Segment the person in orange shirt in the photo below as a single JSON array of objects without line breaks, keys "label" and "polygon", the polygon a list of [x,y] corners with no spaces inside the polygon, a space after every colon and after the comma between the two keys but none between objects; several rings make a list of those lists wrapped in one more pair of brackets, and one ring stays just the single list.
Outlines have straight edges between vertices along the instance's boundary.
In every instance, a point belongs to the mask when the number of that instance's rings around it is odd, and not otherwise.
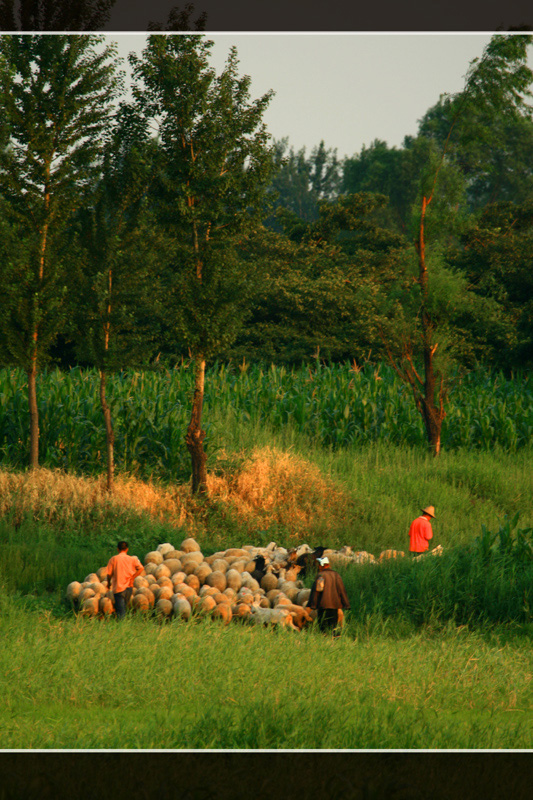
[{"label": "person in orange shirt", "polygon": [[125,541],[119,541],[117,547],[118,553],[111,558],[108,563],[107,568],[108,583],[114,595],[115,609],[117,619],[122,619],[125,615],[127,605],[131,597],[134,579],[144,571],[144,567],[136,556],[128,556],[128,543]]},{"label": "person in orange shirt", "polygon": [[429,541],[433,536],[430,520],[435,518],[435,509],[432,505],[422,509],[422,515],[416,518],[412,523],[409,530],[410,545],[409,549],[411,556],[417,556],[427,551],[429,547]]}]

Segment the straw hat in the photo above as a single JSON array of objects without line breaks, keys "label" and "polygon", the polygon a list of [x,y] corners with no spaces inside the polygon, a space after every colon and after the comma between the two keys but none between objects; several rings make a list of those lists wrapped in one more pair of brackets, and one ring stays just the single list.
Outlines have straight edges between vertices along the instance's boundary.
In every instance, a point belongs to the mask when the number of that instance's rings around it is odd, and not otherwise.
[{"label": "straw hat", "polygon": [[435,518],[435,510],[434,506],[426,506],[428,507],[422,509],[423,514],[427,514],[433,518]]}]

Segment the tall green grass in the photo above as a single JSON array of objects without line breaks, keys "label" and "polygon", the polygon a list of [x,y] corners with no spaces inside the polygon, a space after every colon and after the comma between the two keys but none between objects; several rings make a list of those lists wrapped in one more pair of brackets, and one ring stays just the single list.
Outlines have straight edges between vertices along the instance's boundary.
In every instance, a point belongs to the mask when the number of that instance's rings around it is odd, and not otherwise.
[{"label": "tall green grass", "polygon": [[[439,557],[430,557],[414,563],[410,558],[390,560],[380,564],[351,565],[341,570],[352,606],[347,631],[356,638],[361,627],[383,632],[392,625],[397,632],[406,635],[423,626],[432,629],[443,629],[449,624],[482,628],[499,624],[524,624],[532,621],[533,603],[533,529],[519,529],[515,521],[507,521],[494,535],[486,529],[467,546],[455,547]],[[59,530],[48,524],[27,518],[16,529],[9,518],[0,520],[0,602],[7,597],[29,598],[29,607],[45,607],[59,617],[71,610],[63,601],[66,585],[75,579],[81,581],[90,573],[105,565],[115,550],[117,541],[126,536],[132,552],[141,558],[164,540],[179,545],[185,531],[169,531],[163,525],[124,514],[103,522],[96,532],[82,530],[74,524]],[[212,549],[204,547],[205,554]]]},{"label": "tall green grass", "polygon": [[[208,451],[225,446],[223,429],[235,419],[238,424],[302,434],[322,447],[343,448],[377,442],[420,447],[427,446],[422,422],[408,389],[387,366],[355,372],[348,364],[295,369],[255,366],[236,368],[232,365],[216,364],[209,369],[206,382],[205,415]],[[189,459],[184,442],[193,380],[191,365],[185,363],[173,370],[161,372],[124,372],[109,378],[108,393],[115,427],[117,468],[127,472],[175,479],[189,475]],[[454,377],[442,433],[442,448],[491,450],[498,447],[514,454],[531,441],[533,433],[533,377],[527,372],[507,379],[502,373],[480,370]],[[76,368],[67,373],[48,371],[39,378],[40,440],[41,463],[45,466],[90,473],[101,472],[105,455],[105,440],[98,398],[98,377],[95,371]],[[2,463],[21,468],[27,464],[28,440],[28,410],[24,373],[5,369],[0,372],[0,456]]]},{"label": "tall green grass", "polygon": [[352,606],[351,623],[363,623],[375,631],[392,626],[406,633],[423,625],[436,631],[449,624],[479,628],[502,623],[523,624],[533,620],[533,562],[517,560],[507,556],[496,555],[489,560],[483,559],[475,549],[458,548],[440,557],[429,557],[419,562],[404,559],[375,566],[353,567],[342,572]]},{"label": "tall green grass", "polygon": [[[18,596],[30,607],[43,605],[61,616],[67,609],[63,601],[66,586],[73,580],[83,580],[85,576],[106,565],[109,559],[116,551],[117,542],[125,538],[130,544],[131,552],[141,558],[163,541],[167,541],[169,534],[168,527],[153,520],[123,511],[115,512],[89,524],[86,520],[64,522],[60,525],[51,524],[28,515],[21,520],[11,515],[0,517],[0,607],[6,596]],[[185,533],[174,529],[172,535],[175,541],[185,538]]]},{"label": "tall green grass", "polygon": [[3,647],[0,651],[0,690],[4,699],[0,711],[0,743],[3,748],[252,748],[256,749],[345,748],[526,748],[532,746],[530,651],[515,644],[490,644],[479,635],[450,631],[437,639],[421,633],[402,640],[384,636],[331,639],[313,631],[296,634],[238,625],[222,627],[214,622],[154,624],[149,620],[129,618],[122,622],[75,619],[57,620],[44,613],[23,613],[16,606],[2,612]]}]

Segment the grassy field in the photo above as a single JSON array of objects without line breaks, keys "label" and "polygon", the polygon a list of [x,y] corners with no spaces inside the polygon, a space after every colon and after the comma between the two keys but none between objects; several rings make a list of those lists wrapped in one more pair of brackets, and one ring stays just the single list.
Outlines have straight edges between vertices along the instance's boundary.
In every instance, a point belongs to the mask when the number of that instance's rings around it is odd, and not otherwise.
[{"label": "grassy field", "polygon": [[[123,479],[113,500],[101,501],[97,482],[45,471],[39,475],[2,472],[3,519],[0,523],[2,663],[1,748],[358,748],[528,748],[533,747],[531,614],[533,575],[532,563],[501,559],[498,551],[507,531],[501,511],[512,511],[514,492],[527,491],[526,452],[506,481],[507,462],[490,454],[453,454],[428,465],[424,502],[438,490],[439,517],[435,525],[435,542],[444,542],[450,553],[427,562],[394,561],[378,568],[359,567],[343,573],[353,607],[343,637],[335,641],[313,630],[297,634],[260,630],[235,623],[226,628],[209,621],[164,624],[132,617],[121,624],[76,618],[63,603],[64,586],[105,564],[123,534],[140,556],[162,541],[178,543],[193,531],[207,554],[221,544],[261,543],[273,537],[281,544],[303,541],[361,545],[377,554],[386,546],[405,545],[407,515],[418,511],[401,503],[402,470],[405,481],[418,457],[410,449],[372,449],[365,453],[303,454],[304,446],[286,462],[286,480],[280,488],[280,473],[268,471],[261,459],[242,482],[225,474],[231,493],[201,508],[175,489],[171,505],[167,485],[144,487],[149,503],[136,479]],[[267,496],[280,489],[270,501],[245,502],[248,484],[256,474],[260,462]],[[482,522],[492,520],[492,553],[488,565],[481,560]],[[477,511],[470,513],[472,490],[484,474],[490,483],[476,497]],[[320,492],[331,495],[333,504],[315,507]],[[470,482],[442,478],[468,474],[468,465],[475,473]],[[310,485],[316,487],[306,515],[302,497],[308,497]],[[466,509],[468,524],[462,522],[458,509]],[[131,495],[139,497],[139,507],[129,502]],[[367,469],[373,460],[381,471]]]},{"label": "grassy field", "polygon": [[530,628],[504,642],[462,629],[450,630],[436,637],[424,631],[404,638],[365,633],[362,628],[335,641],[311,631],[299,635],[236,625],[221,627],[212,622],[157,624],[150,620],[128,619],[123,623],[62,619],[14,607],[3,611],[4,646],[0,655],[3,707],[0,713],[2,747],[21,748],[356,748],[516,748],[532,746]]},{"label": "grassy field", "polygon": [[[433,460],[420,445],[377,440],[334,446],[298,426],[238,415],[229,407],[210,414],[209,501],[194,499],[182,474],[144,477],[141,470],[119,469],[115,493],[108,497],[98,471],[49,468],[27,473],[9,460],[6,449],[0,474],[0,625],[2,636],[0,683],[2,694],[0,748],[251,749],[525,749],[533,747],[531,611],[533,604],[533,475],[531,446],[449,447]],[[65,586],[104,565],[124,536],[140,557],[163,541],[178,545],[186,536],[195,535],[205,554],[227,546],[304,543],[366,550],[377,556],[387,548],[407,550],[409,522],[429,503],[435,505],[434,543],[444,546],[445,556],[416,564],[406,559],[375,567],[353,567],[343,573],[352,606],[342,638],[334,640],[311,628],[299,634],[263,630],[235,623],[225,628],[209,620],[163,624],[131,616],[123,623],[77,618],[63,601]]]}]

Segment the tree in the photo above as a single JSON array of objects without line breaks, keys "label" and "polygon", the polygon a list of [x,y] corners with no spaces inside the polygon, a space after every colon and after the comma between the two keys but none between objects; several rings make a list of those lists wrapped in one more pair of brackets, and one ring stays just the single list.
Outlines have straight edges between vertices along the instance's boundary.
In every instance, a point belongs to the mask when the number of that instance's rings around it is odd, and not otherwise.
[{"label": "tree", "polygon": [[463,236],[460,244],[450,256],[451,263],[464,275],[470,290],[478,296],[498,303],[504,313],[508,329],[508,345],[493,354],[493,359],[499,367],[531,366],[533,362],[533,201],[522,203],[502,202],[489,205],[477,220]]},{"label": "tree", "polygon": [[[508,42],[499,36],[497,40],[499,53],[494,53],[494,60],[500,59],[502,90],[507,83],[508,91],[493,103],[478,104],[466,101],[460,96],[452,97],[445,95],[424,115],[419,126],[419,135],[430,139],[443,149],[449,129],[458,111],[461,116],[461,123],[447,147],[447,157],[455,162],[465,177],[469,210],[480,211],[488,204],[509,201],[521,203],[530,198],[533,190],[533,131],[532,108],[524,101],[530,94],[529,89],[530,79],[526,58],[529,36],[512,36]],[[462,102],[466,106],[460,110]]]},{"label": "tree", "polygon": [[271,91],[251,103],[249,97],[250,76],[239,78],[237,52],[231,48],[224,70],[218,77],[208,63],[211,42],[197,36],[184,34],[179,36],[151,36],[141,58],[131,55],[135,80],[134,95],[146,118],[157,126],[162,158],[158,199],[161,222],[172,235],[176,244],[175,262],[169,273],[166,298],[172,331],[191,351],[195,364],[195,386],[186,444],[191,456],[193,493],[206,493],[207,471],[202,420],[206,360],[228,345],[234,338],[246,312],[251,286],[251,272],[237,250],[246,233],[254,230],[265,211],[264,201],[272,170],[272,158],[262,117],[271,97]]},{"label": "tree", "polygon": [[[286,210],[305,223],[318,219],[318,205],[320,201],[334,199],[339,192],[341,176],[340,172],[341,168],[337,156],[336,150],[326,149],[324,142],[313,148],[309,157],[306,156],[306,149],[302,148],[296,152],[293,147],[289,147],[288,138],[274,142],[273,153],[275,172],[272,181],[271,191],[274,197],[274,208]],[[277,230],[281,229],[274,216],[267,220],[267,225]]]},{"label": "tree", "polygon": [[387,196],[390,200],[383,210],[382,224],[407,235],[411,209],[417,194],[419,173],[425,154],[420,154],[418,149],[408,146],[412,143],[406,139],[403,148],[389,148],[386,141],[375,139],[368,148],[364,146],[359,154],[345,160],[343,164],[342,185],[342,193],[349,194],[368,192],[379,193]]},{"label": "tree", "polygon": [[375,359],[380,357],[379,320],[375,307],[375,298],[378,291],[386,292],[397,280],[408,244],[404,238],[380,227],[376,219],[387,199],[383,196],[361,193],[320,203],[318,220],[306,224],[298,219],[299,235],[287,211],[282,221],[288,225],[289,236],[267,229],[251,243],[247,255],[257,266],[263,278],[257,283],[251,318],[245,324],[235,344],[225,355],[236,358],[257,359],[295,364],[315,360],[317,352],[328,361],[367,358],[370,349]]},{"label": "tree", "polygon": [[91,206],[80,209],[79,228],[82,250],[77,313],[76,351],[82,359],[98,368],[100,379],[100,399],[106,431],[107,473],[107,490],[112,492],[114,475],[114,434],[111,410],[106,397],[106,379],[109,373],[131,366],[144,366],[155,353],[159,333],[157,322],[159,303],[158,282],[164,242],[158,228],[150,202],[149,189],[154,172],[155,148],[142,124],[127,106],[123,106],[117,120],[114,133],[105,150],[101,177]]},{"label": "tree", "polygon": [[444,403],[446,394],[445,371],[440,365],[437,350],[441,344],[439,340],[438,315],[435,314],[426,253],[428,217],[429,206],[438,198],[439,183],[446,169],[449,143],[457,124],[466,117],[467,121],[489,114],[514,119],[519,112],[527,116],[532,112],[524,101],[531,93],[529,88],[533,74],[527,66],[527,47],[531,41],[531,36],[496,36],[492,38],[479,59],[474,59],[469,68],[463,91],[453,99],[454,112],[437,163],[426,172],[421,183],[421,196],[417,238],[415,244],[419,271],[414,279],[419,305],[415,328],[419,337],[423,369],[418,369],[415,363],[412,337],[403,337],[403,349],[395,356],[389,343],[389,358],[400,377],[411,386],[416,405],[423,419],[430,448],[434,455],[439,454],[442,422],[445,416]]},{"label": "tree", "polygon": [[99,170],[105,134],[111,115],[113,101],[121,89],[121,81],[116,72],[114,46],[101,48],[102,38],[88,35],[28,36],[15,35],[0,37],[0,208],[5,236],[0,243],[0,278],[3,289],[2,310],[0,321],[0,346],[4,363],[20,367],[27,372],[30,418],[30,466],[38,467],[39,423],[36,383],[37,373],[47,359],[50,347],[66,323],[69,312],[69,277],[74,217],[80,206],[87,202]]}]

